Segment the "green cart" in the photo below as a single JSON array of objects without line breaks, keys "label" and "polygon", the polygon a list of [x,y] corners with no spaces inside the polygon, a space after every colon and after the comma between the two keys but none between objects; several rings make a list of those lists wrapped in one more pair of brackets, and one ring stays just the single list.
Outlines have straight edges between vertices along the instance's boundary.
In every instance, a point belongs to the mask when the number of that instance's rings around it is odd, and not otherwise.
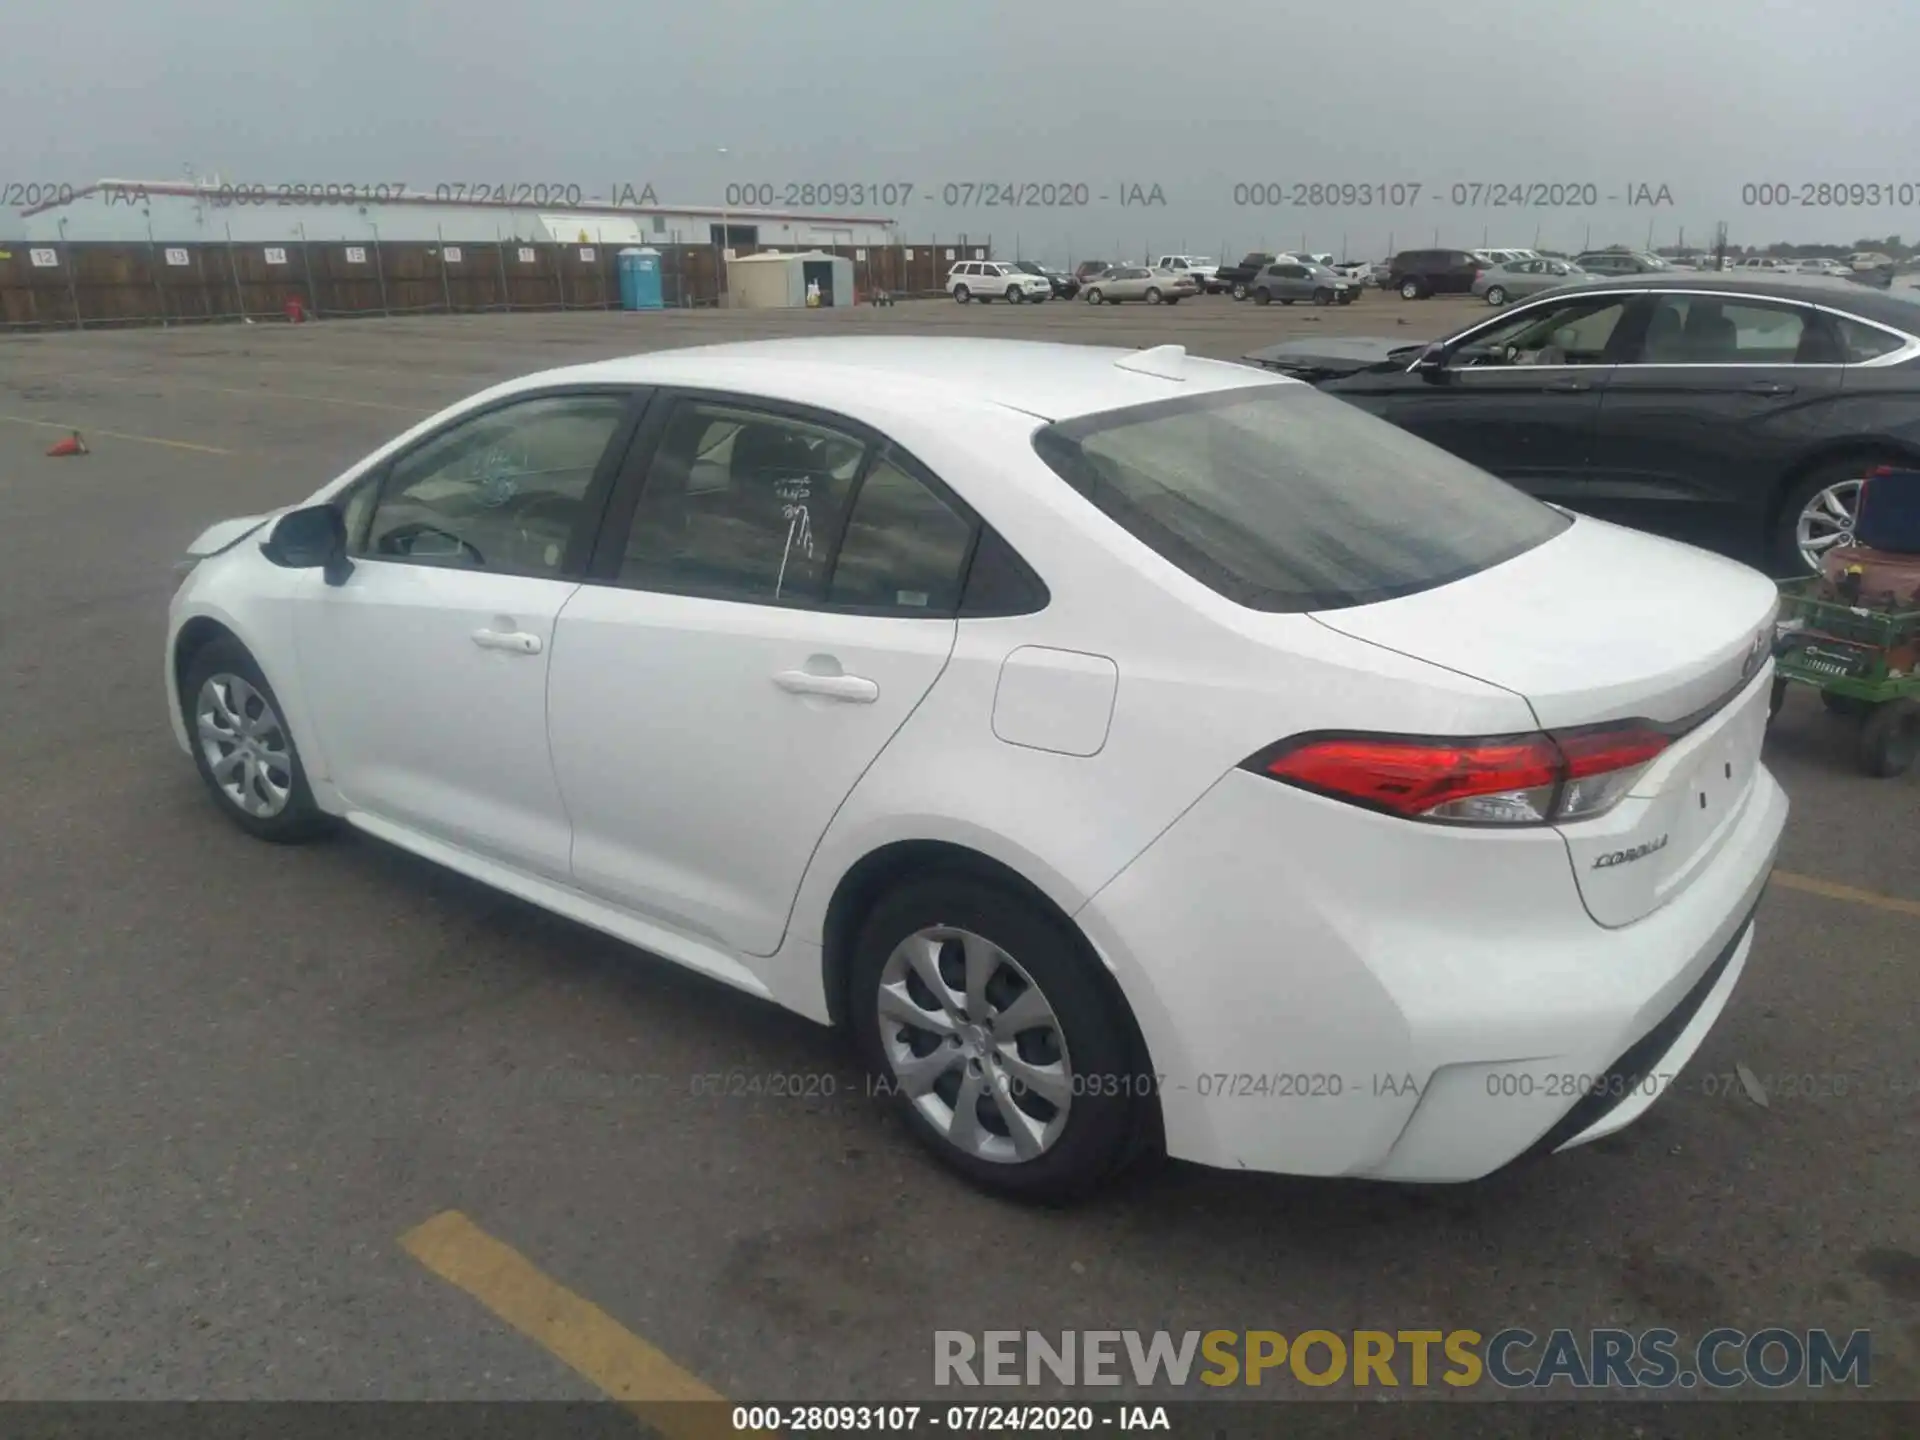
[{"label": "green cart", "polygon": [[1910,769],[1920,749],[1920,609],[1897,613],[1848,605],[1844,601],[1818,598],[1819,576],[1779,582],[1782,598],[1774,648],[1776,674],[1772,694],[1772,713],[1778,712],[1790,683],[1816,688],[1828,710],[1859,722],[1856,756],[1866,774],[1894,778]]}]

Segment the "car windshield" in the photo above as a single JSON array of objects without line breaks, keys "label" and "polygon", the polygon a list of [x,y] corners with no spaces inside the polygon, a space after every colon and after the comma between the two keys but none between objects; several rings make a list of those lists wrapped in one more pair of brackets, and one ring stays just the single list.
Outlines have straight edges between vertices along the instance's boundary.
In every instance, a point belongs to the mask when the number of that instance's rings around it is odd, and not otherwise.
[{"label": "car windshield", "polygon": [[1216,592],[1251,609],[1299,613],[1363,605],[1441,586],[1503,562],[1548,540],[1570,524],[1565,516],[1478,468],[1348,404],[1302,384],[1233,389],[1054,423],[1035,432],[1034,448],[1052,470],[1130,534]]}]

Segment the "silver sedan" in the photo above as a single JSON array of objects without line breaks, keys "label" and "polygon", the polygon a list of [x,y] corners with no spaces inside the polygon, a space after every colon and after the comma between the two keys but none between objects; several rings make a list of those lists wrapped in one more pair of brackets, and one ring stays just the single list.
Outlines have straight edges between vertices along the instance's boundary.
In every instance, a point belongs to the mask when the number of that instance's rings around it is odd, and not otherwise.
[{"label": "silver sedan", "polygon": [[1082,298],[1090,304],[1112,304],[1127,301],[1144,301],[1151,304],[1172,304],[1198,293],[1198,285],[1190,274],[1144,266],[1116,266],[1085,280]]},{"label": "silver sedan", "polygon": [[1544,258],[1535,258],[1507,262],[1484,268],[1473,282],[1471,293],[1498,307],[1513,299],[1524,298],[1549,289],[1587,279],[1589,273],[1573,262]]}]

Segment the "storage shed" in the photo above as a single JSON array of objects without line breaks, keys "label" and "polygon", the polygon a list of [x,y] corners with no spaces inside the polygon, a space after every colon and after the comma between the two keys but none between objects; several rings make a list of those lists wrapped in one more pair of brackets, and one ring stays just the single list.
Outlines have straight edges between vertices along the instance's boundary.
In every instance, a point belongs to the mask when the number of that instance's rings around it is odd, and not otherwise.
[{"label": "storage shed", "polygon": [[819,250],[791,253],[764,253],[726,260],[727,287],[732,308],[758,309],[848,306],[855,303],[853,262]]}]

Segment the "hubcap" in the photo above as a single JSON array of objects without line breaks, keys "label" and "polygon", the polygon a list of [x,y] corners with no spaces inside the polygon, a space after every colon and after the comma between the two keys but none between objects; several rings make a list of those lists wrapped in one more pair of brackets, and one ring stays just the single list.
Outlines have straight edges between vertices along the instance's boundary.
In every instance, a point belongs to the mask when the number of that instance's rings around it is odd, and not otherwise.
[{"label": "hubcap", "polygon": [[266,819],[281,813],[290,799],[293,773],[288,738],[279,718],[264,696],[243,677],[224,673],[211,676],[201,687],[195,706],[197,738],[217,787],[227,799],[251,817]]},{"label": "hubcap", "polygon": [[882,1046],[896,1081],[920,1113],[949,1143],[970,1156],[998,1163],[1020,1163],[1043,1155],[1065,1130],[1074,1086],[1065,1038],[1055,1012],[1032,977],[997,945],[970,931],[940,926],[921,929],[900,942],[884,966],[877,995]]},{"label": "hubcap", "polygon": [[1819,570],[1823,553],[1837,546],[1851,546],[1854,542],[1854,532],[1863,479],[1852,479],[1839,482],[1815,494],[1802,511],[1796,526],[1796,541],[1803,559],[1810,570]]}]

